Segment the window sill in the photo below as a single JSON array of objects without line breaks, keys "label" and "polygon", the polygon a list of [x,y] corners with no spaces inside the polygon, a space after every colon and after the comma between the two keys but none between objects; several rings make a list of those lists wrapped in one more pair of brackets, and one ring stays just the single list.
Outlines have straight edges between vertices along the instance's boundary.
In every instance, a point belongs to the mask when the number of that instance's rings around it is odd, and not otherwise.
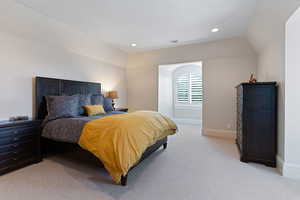
[{"label": "window sill", "polygon": [[186,109],[201,110],[202,108],[202,103],[198,104],[187,105],[175,104],[174,108],[177,109]]}]

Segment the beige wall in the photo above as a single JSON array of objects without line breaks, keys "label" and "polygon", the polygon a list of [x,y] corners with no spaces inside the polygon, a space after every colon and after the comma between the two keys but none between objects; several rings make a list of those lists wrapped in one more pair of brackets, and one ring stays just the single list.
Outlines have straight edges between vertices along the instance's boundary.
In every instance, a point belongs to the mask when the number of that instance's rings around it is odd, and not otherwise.
[{"label": "beige wall", "polygon": [[127,60],[127,55],[121,51],[110,48],[103,52],[99,55],[105,56],[97,59],[77,54],[61,47],[48,45],[44,43],[23,38],[10,34],[0,33],[0,66],[1,70],[0,77],[0,89],[1,93],[0,104],[0,120],[4,120],[11,116],[22,115],[32,116],[33,100],[33,82],[32,78],[36,76],[43,76],[76,80],[87,81],[93,81],[103,83],[103,90],[117,90],[120,94],[119,105],[123,106],[127,106],[126,83],[126,76],[125,67]]},{"label": "beige wall", "polygon": [[183,64],[167,65],[159,65],[159,71],[158,100],[158,112],[159,112],[167,116],[176,121],[184,120],[185,122],[189,123],[197,124],[201,124],[202,120],[202,103],[195,105],[184,105],[176,104],[173,92],[174,92],[175,88],[174,84],[174,78],[175,74],[183,72],[192,70],[196,70],[202,74],[202,63],[181,63]]},{"label": "beige wall", "polygon": [[297,8],[300,4],[300,2],[289,0],[282,1],[278,0],[262,0],[258,3],[256,12],[251,21],[247,35],[250,42],[256,50],[258,54],[258,81],[277,81],[279,86],[278,91],[278,153],[281,161],[285,159],[285,136],[284,132],[285,126],[285,76],[285,25],[289,17]]},{"label": "beige wall", "polygon": [[128,103],[130,110],[157,110],[158,98],[158,65],[190,62],[203,61],[204,100],[203,111],[203,127],[207,129],[230,130],[235,130],[235,120],[236,116],[235,111],[236,96],[234,87],[243,81],[247,81],[252,73],[256,73],[256,55],[246,40],[242,38],[233,38],[209,43],[188,45],[172,48],[136,53],[130,54],[128,60],[127,69]]},{"label": "beige wall", "polygon": [[289,19],[286,25],[286,60],[285,83],[285,146],[286,144],[285,153],[285,165],[282,170],[284,175],[288,177],[300,179],[300,147],[299,149],[300,139],[299,115],[300,107],[300,93],[295,91],[299,90],[299,79],[300,67],[299,69],[300,61],[299,53],[300,51],[300,7]]},{"label": "beige wall", "polygon": [[284,159],[284,123],[285,119],[284,116],[285,108],[284,110],[285,98],[285,91],[284,87],[285,81],[284,75],[285,77],[284,61],[285,63],[284,56],[284,40],[277,40],[279,41],[269,46],[265,49],[259,53],[258,60],[258,81],[276,81],[278,84],[278,142],[278,154]]}]

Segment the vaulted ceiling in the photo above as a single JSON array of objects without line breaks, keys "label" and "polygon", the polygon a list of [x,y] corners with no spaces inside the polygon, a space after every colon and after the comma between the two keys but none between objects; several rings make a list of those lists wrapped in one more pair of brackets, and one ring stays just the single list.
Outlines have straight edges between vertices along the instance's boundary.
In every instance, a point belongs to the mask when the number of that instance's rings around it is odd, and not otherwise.
[{"label": "vaulted ceiling", "polygon": [[[62,41],[64,37],[67,41],[75,32],[82,34],[96,42],[103,41],[123,50],[128,51],[135,51],[161,48],[191,43],[204,42],[231,37],[243,34],[247,29],[250,18],[253,14],[256,4],[256,0],[150,0],[78,0],[15,0],[17,10],[13,11],[12,5],[10,10],[3,7],[5,4],[0,5],[3,11],[1,15],[6,14],[5,19],[17,24],[8,27],[15,30],[20,26],[20,34],[32,34],[37,35],[41,40],[44,36],[48,40],[58,35]],[[217,27],[221,30],[217,33],[210,32],[213,27]],[[30,22],[35,28],[26,25],[26,20],[30,20],[35,22]],[[138,47],[131,47],[130,43],[136,43]],[[9,19],[17,16],[20,20],[11,20]],[[173,40],[179,40],[177,44],[170,43]],[[62,31],[62,29],[69,29],[69,31]],[[20,12],[26,13],[21,16]]]}]

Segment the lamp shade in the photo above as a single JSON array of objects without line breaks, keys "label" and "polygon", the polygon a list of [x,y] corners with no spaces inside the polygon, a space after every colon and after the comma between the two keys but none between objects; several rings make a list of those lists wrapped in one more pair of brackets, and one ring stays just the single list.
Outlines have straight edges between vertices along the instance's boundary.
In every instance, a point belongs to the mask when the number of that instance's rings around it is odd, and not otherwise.
[{"label": "lamp shade", "polygon": [[119,98],[118,95],[117,91],[112,91],[108,92],[108,97],[112,99],[116,99]]}]

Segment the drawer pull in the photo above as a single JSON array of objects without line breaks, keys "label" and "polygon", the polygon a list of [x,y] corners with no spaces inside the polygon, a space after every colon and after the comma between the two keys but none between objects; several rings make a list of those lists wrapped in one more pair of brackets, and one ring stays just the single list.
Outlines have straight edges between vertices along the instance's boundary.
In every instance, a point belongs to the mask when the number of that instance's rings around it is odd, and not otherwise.
[{"label": "drawer pull", "polygon": [[17,158],[13,158],[13,161],[17,161],[19,159]]},{"label": "drawer pull", "polygon": [[5,168],[0,168],[1,172],[2,171],[9,169],[11,167],[3,167]]},{"label": "drawer pull", "polygon": [[15,151],[12,153],[15,154],[15,155],[19,153]]},{"label": "drawer pull", "polygon": [[13,141],[17,141],[21,138],[18,137],[15,137],[14,136]]},{"label": "drawer pull", "polygon": [[18,134],[18,131],[15,131],[12,133],[17,134]]},{"label": "drawer pull", "polygon": [[14,144],[13,147],[15,147],[15,148],[19,146],[19,144]]}]

